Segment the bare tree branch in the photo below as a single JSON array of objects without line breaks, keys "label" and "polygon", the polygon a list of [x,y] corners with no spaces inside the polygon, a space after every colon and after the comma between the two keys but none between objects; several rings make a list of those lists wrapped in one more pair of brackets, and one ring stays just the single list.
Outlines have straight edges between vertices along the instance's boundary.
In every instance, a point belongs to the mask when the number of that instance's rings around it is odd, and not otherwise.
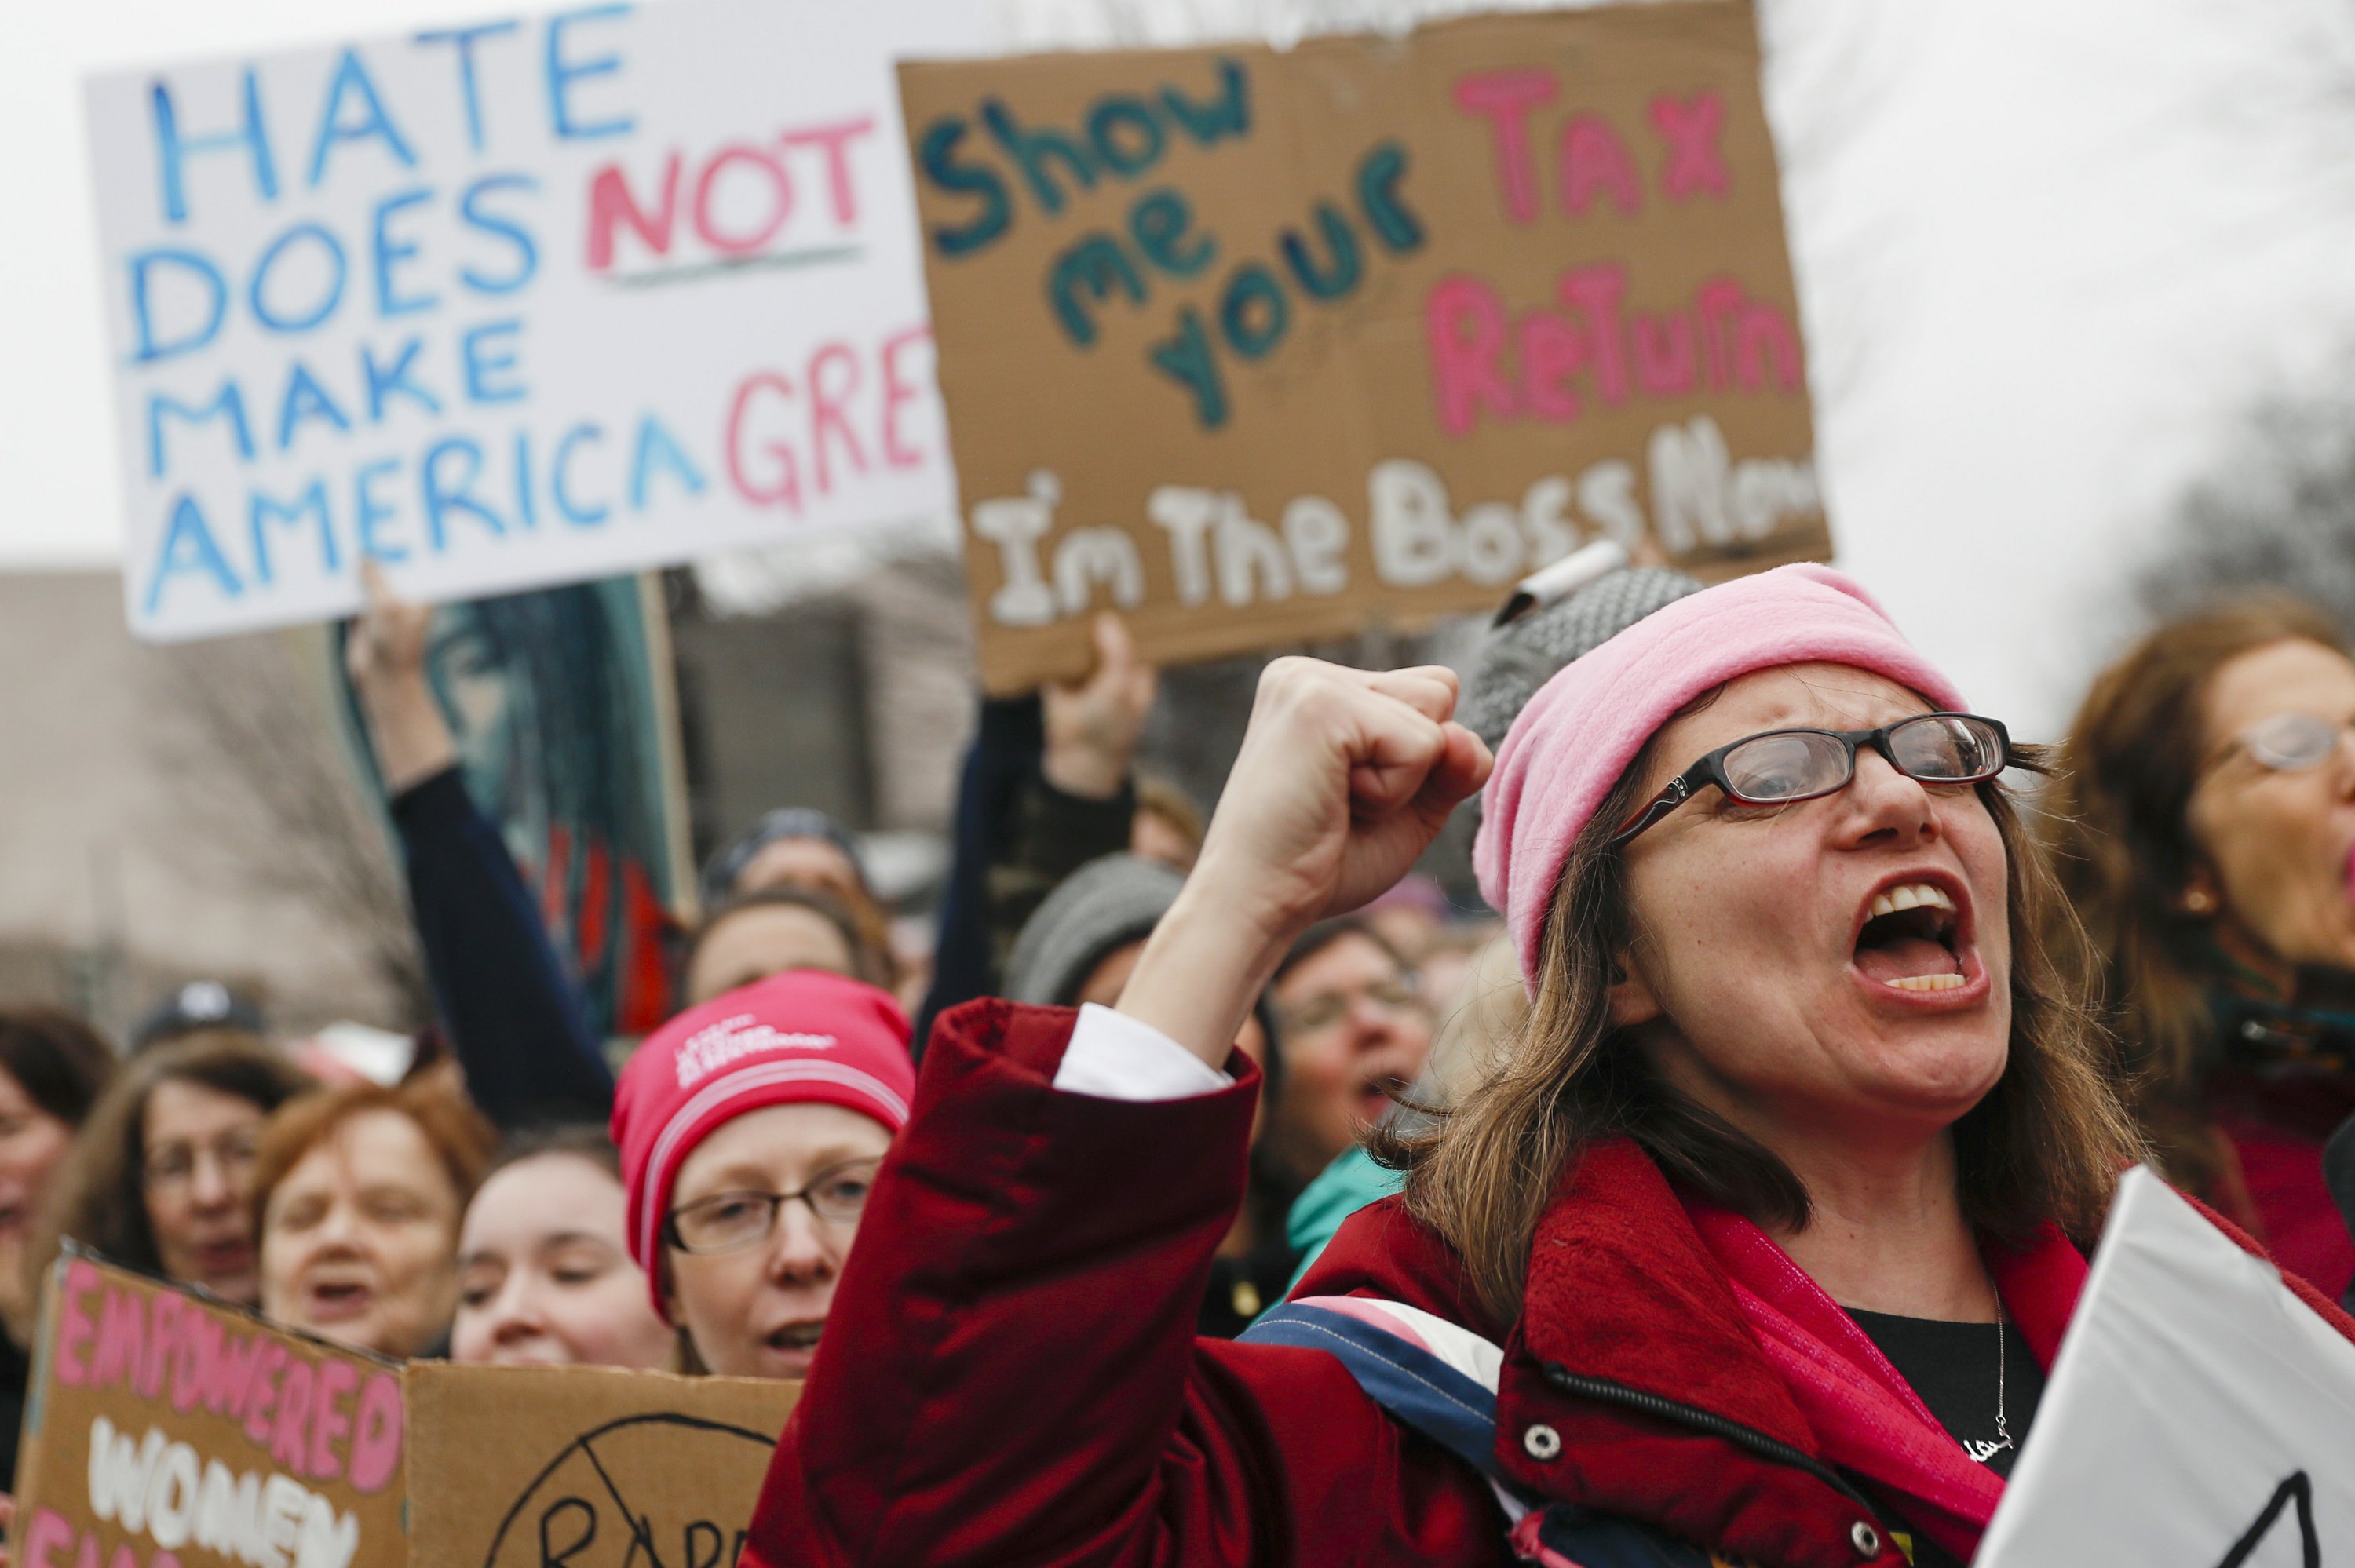
[{"label": "bare tree branch", "polygon": [[348,938],[412,1027],[432,1017],[430,995],[397,870],[378,817],[363,803],[346,761],[326,696],[327,656],[315,633],[242,636],[155,650],[150,743],[165,768],[195,779],[235,779],[236,790],[196,789],[184,801],[190,831],[176,836],[193,862],[191,873],[284,895]]},{"label": "bare tree branch", "polygon": [[[2268,589],[2293,591],[2330,612],[2342,626],[2355,627],[2355,394],[2343,390],[2333,394],[2276,397],[2254,409],[2241,437],[2213,477],[2189,491],[2164,528],[2160,548],[2137,580],[2141,599],[2154,616],[2172,616],[2232,592]],[[2342,388],[2355,388],[2355,365],[2336,382]]]}]

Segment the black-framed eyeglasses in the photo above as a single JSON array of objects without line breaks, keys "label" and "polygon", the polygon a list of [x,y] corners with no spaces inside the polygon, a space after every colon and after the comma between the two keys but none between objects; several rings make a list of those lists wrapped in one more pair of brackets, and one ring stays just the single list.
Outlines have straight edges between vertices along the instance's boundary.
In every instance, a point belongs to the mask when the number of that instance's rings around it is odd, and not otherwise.
[{"label": "black-framed eyeglasses", "polygon": [[1940,785],[1975,784],[1997,778],[2013,760],[2008,729],[1998,721],[1974,715],[1933,712],[1875,729],[1842,732],[1816,729],[1777,730],[1744,737],[1703,757],[1666,787],[1612,837],[1612,845],[1623,845],[1708,786],[1714,784],[1738,803],[1757,806],[1794,803],[1833,794],[1853,780],[1857,747],[1869,745],[1902,775],[1921,782]]},{"label": "black-framed eyeglasses", "polygon": [[799,1191],[783,1194],[737,1189],[712,1194],[673,1210],[664,1221],[663,1234],[669,1245],[690,1254],[720,1253],[755,1245],[772,1235],[783,1205],[797,1201],[806,1203],[817,1221],[841,1226],[857,1224],[882,1160],[864,1158],[827,1168]]}]

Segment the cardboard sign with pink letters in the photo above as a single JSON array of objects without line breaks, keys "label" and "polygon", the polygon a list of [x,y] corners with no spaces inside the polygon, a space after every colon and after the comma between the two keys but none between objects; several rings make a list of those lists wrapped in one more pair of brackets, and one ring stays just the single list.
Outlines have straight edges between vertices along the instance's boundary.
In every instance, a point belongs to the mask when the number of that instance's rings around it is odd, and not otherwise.
[{"label": "cardboard sign with pink letters", "polygon": [[404,1525],[406,1415],[398,1364],[282,1330],[247,1310],[116,1267],[70,1247],[48,1277],[20,1457],[14,1563],[26,1568],[400,1568],[410,1560]]},{"label": "cardboard sign with pink letters", "polygon": [[1199,658],[1495,604],[1518,577],[1597,536],[1657,543],[1669,558],[1710,577],[1829,555],[1774,154],[1761,105],[1756,25],[1747,0],[1689,0],[1448,21],[1398,37],[1321,37],[1296,46],[1067,54],[900,66],[943,397],[963,498],[969,581],[986,685],[1007,693],[1085,668],[1092,611],[1123,610],[1148,658]]}]

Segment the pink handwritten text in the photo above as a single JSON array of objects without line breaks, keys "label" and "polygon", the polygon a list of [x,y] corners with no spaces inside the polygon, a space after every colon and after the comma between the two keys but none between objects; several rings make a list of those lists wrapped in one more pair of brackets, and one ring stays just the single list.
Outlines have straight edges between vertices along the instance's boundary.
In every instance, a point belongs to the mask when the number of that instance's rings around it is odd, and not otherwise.
[{"label": "pink handwritten text", "polygon": [[107,1281],[95,1266],[80,1259],[69,1266],[63,1286],[55,1352],[56,1376],[66,1386],[93,1390],[119,1386],[144,1400],[165,1402],[183,1415],[200,1408],[232,1422],[285,1473],[314,1481],[345,1479],[363,1495],[380,1491],[400,1469],[404,1427],[399,1375],[296,1347],[258,1328],[243,1331],[185,1297],[167,1292],[147,1293]]}]

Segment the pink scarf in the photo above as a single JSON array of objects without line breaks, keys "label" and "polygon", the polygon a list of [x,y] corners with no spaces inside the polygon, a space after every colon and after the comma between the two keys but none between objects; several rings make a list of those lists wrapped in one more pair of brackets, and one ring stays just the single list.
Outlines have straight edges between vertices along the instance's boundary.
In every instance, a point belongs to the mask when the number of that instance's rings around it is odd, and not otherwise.
[{"label": "pink scarf", "polygon": [[[1755,1224],[1730,1213],[1688,1202],[1687,1212],[1726,1277],[1757,1341],[1817,1436],[1823,1458],[1901,1497],[1907,1521],[1966,1563],[1971,1559],[2005,1488],[1998,1475],[1968,1458],[1863,1330]],[[2056,1229],[2049,1228],[2021,1250],[1988,1249],[1987,1259],[2006,1309],[2049,1369],[2085,1277],[2086,1264]]]}]

